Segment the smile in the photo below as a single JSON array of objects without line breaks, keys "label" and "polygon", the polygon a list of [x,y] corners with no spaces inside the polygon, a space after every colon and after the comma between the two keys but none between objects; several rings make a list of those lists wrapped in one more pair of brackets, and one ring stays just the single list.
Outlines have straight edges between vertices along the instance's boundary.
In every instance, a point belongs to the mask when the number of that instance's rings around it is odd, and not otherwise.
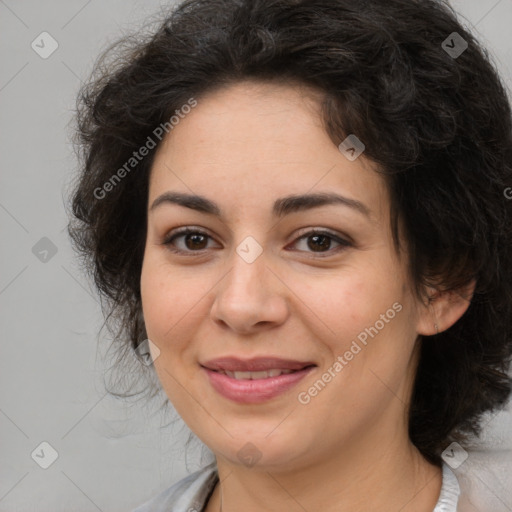
[{"label": "smile", "polygon": [[266,402],[286,392],[296,385],[316,367],[316,363],[287,360],[276,358],[262,358],[247,360],[230,357],[209,361],[201,365],[201,370],[205,373],[212,388],[223,397],[235,402],[243,404],[254,404]]}]

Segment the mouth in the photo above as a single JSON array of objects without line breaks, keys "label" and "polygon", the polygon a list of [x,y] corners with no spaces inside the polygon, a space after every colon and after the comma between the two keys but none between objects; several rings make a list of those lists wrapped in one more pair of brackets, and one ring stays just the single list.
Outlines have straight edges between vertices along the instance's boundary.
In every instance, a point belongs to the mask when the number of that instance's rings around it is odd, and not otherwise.
[{"label": "mouth", "polygon": [[264,371],[251,372],[247,371],[237,371],[211,370],[228,376],[237,380],[254,380],[265,379],[271,377],[278,377],[281,375],[287,374],[294,373],[301,370],[274,369],[270,369],[272,370]]},{"label": "mouth", "polygon": [[246,360],[233,357],[226,357],[205,362],[200,364],[214,390],[224,397],[239,403],[252,404],[265,402],[291,389],[318,365],[309,361],[305,362],[278,358],[257,358]]}]

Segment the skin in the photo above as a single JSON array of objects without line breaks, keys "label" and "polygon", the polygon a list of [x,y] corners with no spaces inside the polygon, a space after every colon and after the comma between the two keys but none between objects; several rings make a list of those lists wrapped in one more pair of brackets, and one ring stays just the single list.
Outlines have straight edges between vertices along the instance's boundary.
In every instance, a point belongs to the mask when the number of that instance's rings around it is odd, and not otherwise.
[{"label": "skin", "polygon": [[[243,81],[198,98],[198,105],[169,133],[156,154],[150,177],[147,236],[141,280],[143,310],[148,336],[160,351],[154,365],[166,394],[188,426],[216,455],[221,483],[215,489],[205,510],[214,511],[223,511],[398,511],[432,512],[441,488],[441,469],[427,462],[407,437],[407,411],[419,353],[418,337],[446,329],[465,313],[468,303],[456,294],[437,294],[429,308],[414,294],[408,277],[406,252],[396,255],[390,228],[390,199],[383,180],[364,156],[350,162],[326,134],[319,112],[319,92],[305,87]],[[227,354],[245,358],[271,356],[317,363],[317,367],[294,388],[262,404],[237,404],[216,393],[198,364]],[[307,405],[298,402],[298,393],[308,390],[363,331],[374,324],[397,302],[403,307]],[[274,218],[271,209],[275,200],[288,195],[331,191],[365,204],[368,215],[343,204],[327,205]],[[168,202],[150,209],[156,198],[168,191],[198,194],[218,203],[222,218]],[[187,241],[186,235],[174,240],[174,246],[188,253],[176,255],[164,241],[179,227],[192,226],[210,236]],[[256,239],[264,252],[249,264],[235,250],[248,235]],[[299,239],[314,227],[353,242],[347,246],[327,238],[327,248],[310,237]],[[254,466],[245,465],[236,453],[250,441],[261,457]]]}]

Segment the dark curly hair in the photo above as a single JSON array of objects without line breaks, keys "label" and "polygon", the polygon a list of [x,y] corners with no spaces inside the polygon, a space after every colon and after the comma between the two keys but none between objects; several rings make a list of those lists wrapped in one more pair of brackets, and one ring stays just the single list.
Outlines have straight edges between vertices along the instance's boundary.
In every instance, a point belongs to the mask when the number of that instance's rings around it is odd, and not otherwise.
[{"label": "dark curly hair", "polygon": [[[356,134],[366,145],[365,154],[386,178],[391,198],[392,229],[397,251],[401,250],[400,236],[406,241],[410,272],[419,294],[426,284],[440,290],[459,291],[473,281],[477,283],[467,312],[450,329],[418,342],[422,344],[410,409],[409,436],[427,460],[439,465],[441,452],[453,439],[463,444],[480,432],[483,412],[496,410],[506,402],[512,388],[508,372],[512,349],[512,201],[506,199],[507,185],[512,186],[512,136],[510,103],[490,55],[460,23],[451,7],[442,0],[186,0],[145,36],[126,38],[109,48],[98,62],[89,83],[82,88],[78,101],[77,144],[81,165],[71,200],[72,216],[67,230],[86,270],[93,278],[108,311],[107,322],[116,326],[114,339],[125,356],[147,337],[141,307],[140,278],[145,243],[149,176],[156,149],[148,152],[131,172],[107,188],[106,184],[170,117],[193,97],[198,101],[206,93],[242,80],[272,81],[307,84],[324,94],[320,108],[329,137],[338,145],[348,134]],[[448,50],[463,40],[468,46],[459,56]]]}]

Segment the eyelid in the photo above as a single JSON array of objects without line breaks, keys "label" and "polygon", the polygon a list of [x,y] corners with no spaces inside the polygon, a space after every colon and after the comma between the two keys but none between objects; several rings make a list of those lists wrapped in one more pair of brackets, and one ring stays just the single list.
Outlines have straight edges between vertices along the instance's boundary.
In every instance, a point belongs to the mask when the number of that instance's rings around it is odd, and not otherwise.
[{"label": "eyelid", "polygon": [[[339,245],[336,248],[318,252],[308,251],[294,250],[294,252],[305,253],[315,258],[326,258],[334,255],[344,249],[354,246],[352,238],[344,234],[342,235],[327,228],[309,227],[301,230],[302,234],[294,234],[291,242],[287,246],[316,235],[326,236]],[[212,240],[216,240],[211,236],[206,229],[193,226],[184,226],[186,227],[177,228],[173,230],[164,237],[161,244],[168,247],[171,252],[188,256],[202,255],[209,249],[191,250],[184,250],[175,248],[171,248],[175,239],[188,234],[196,234],[205,236]]]},{"label": "eyelid", "polygon": [[[186,227],[177,228],[173,230],[169,233],[164,236],[161,244],[166,246],[170,246],[173,241],[180,236],[184,236],[188,234],[198,234],[206,236],[210,239],[214,240],[214,237],[208,233],[208,231],[203,228],[192,226],[184,226]],[[178,250],[174,252],[187,253],[193,254],[194,253],[200,254],[207,249],[201,249],[203,250],[191,251],[184,251]]]},{"label": "eyelid", "polygon": [[351,245],[355,244],[354,240],[347,234],[338,232],[329,228],[317,227],[308,227],[300,230],[301,234],[297,235],[296,232],[293,236],[293,240],[296,240],[305,236],[308,235],[310,236],[316,234],[323,235],[327,235],[331,237],[344,243],[351,244]]},{"label": "eyelid", "polygon": [[317,259],[330,257],[336,255],[348,247],[353,247],[354,244],[351,238],[345,235],[340,235],[337,233],[324,228],[305,228],[305,232],[301,235],[295,236],[291,243],[295,244],[300,241],[316,235],[326,236],[339,245],[326,251],[315,252],[313,251],[305,251],[295,250],[294,252],[306,253],[309,257]]}]

